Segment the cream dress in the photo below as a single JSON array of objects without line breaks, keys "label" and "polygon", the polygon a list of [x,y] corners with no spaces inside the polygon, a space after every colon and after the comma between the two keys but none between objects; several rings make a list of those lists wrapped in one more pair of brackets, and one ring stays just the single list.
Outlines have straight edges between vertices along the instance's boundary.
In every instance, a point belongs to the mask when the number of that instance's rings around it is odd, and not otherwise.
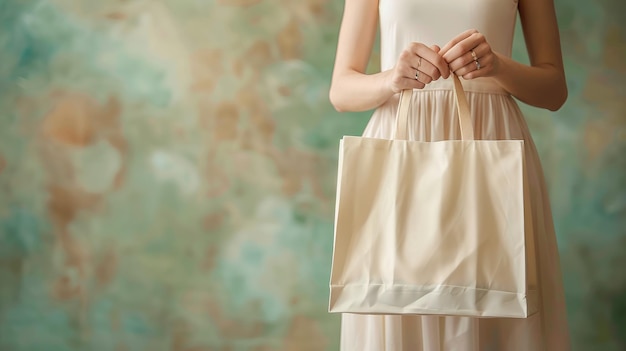
[{"label": "cream dress", "polygon": [[[514,99],[493,81],[483,78],[463,82],[468,98],[477,139],[525,139],[526,166],[529,173],[532,206],[537,245],[537,262],[539,274],[540,312],[527,319],[481,319],[466,317],[455,317],[342,314],[341,351],[348,351],[524,351],[561,351],[570,349],[560,266],[548,195],[538,155],[523,116]],[[510,57],[517,11],[517,0],[379,0],[381,36],[381,69],[386,70],[392,68],[403,49],[412,41],[443,47],[448,41],[467,29],[476,29],[485,35],[493,50]],[[413,93],[412,111],[409,123],[409,140],[434,141],[460,138],[452,89],[452,80],[440,79]],[[398,99],[397,95],[375,111],[363,134],[368,137],[391,138]]]}]

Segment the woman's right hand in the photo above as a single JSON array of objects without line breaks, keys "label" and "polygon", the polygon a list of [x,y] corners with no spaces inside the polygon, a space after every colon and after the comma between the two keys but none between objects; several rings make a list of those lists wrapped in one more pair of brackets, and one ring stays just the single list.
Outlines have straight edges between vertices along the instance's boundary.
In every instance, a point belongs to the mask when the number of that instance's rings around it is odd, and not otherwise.
[{"label": "woman's right hand", "polygon": [[436,80],[441,77],[448,78],[450,74],[449,68],[447,62],[438,53],[440,49],[437,45],[429,47],[421,43],[414,42],[408,45],[406,49],[401,53],[396,64],[390,73],[390,78],[388,82],[389,87],[395,94],[407,89],[421,89],[431,82]]}]

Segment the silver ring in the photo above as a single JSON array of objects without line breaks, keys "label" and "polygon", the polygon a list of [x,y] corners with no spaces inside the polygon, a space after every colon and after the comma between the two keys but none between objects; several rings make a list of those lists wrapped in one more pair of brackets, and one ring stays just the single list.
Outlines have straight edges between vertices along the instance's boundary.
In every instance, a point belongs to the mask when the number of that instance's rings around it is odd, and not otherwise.
[{"label": "silver ring", "polygon": [[420,71],[418,70],[416,70],[415,76],[415,80],[418,80],[419,82],[419,75]]},{"label": "silver ring", "polygon": [[481,66],[478,60],[476,58],[475,62],[477,70],[480,70]]}]

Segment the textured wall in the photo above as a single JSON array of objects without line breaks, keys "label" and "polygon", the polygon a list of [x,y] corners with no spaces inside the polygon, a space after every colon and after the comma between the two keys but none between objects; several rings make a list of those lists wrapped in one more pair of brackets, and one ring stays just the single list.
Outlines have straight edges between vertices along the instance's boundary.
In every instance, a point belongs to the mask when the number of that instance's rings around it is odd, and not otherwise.
[{"label": "textured wall", "polygon": [[[369,114],[337,114],[326,100],[343,1],[330,0],[182,0],[156,1],[0,0],[0,351],[165,350],[188,351],[337,350],[339,317],[326,313],[338,140],[343,134],[360,134]],[[571,326],[577,350],[620,350],[626,348],[626,259],[626,111],[626,25],[622,20],[626,7],[622,0],[557,0],[570,93],[569,101],[557,114],[524,107],[543,160],[551,192],[563,262]],[[523,42],[518,32],[514,55],[525,61]]]}]

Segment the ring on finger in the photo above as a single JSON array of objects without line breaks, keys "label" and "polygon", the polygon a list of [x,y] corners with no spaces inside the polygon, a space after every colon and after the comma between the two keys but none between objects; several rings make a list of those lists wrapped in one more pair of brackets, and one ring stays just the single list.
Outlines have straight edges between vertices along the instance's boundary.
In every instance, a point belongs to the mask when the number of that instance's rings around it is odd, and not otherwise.
[{"label": "ring on finger", "polygon": [[479,61],[478,60],[477,58],[475,61],[474,61],[476,65],[476,69],[479,70],[481,69],[481,66]]},{"label": "ring on finger", "polygon": [[477,61],[477,56],[474,50],[472,48],[470,51],[472,57],[474,61]]},{"label": "ring on finger", "polygon": [[419,82],[419,72],[420,74],[419,67],[421,66],[422,58],[421,56],[418,56],[418,61],[417,65],[418,69],[416,71],[415,76],[415,80],[418,80]]}]

